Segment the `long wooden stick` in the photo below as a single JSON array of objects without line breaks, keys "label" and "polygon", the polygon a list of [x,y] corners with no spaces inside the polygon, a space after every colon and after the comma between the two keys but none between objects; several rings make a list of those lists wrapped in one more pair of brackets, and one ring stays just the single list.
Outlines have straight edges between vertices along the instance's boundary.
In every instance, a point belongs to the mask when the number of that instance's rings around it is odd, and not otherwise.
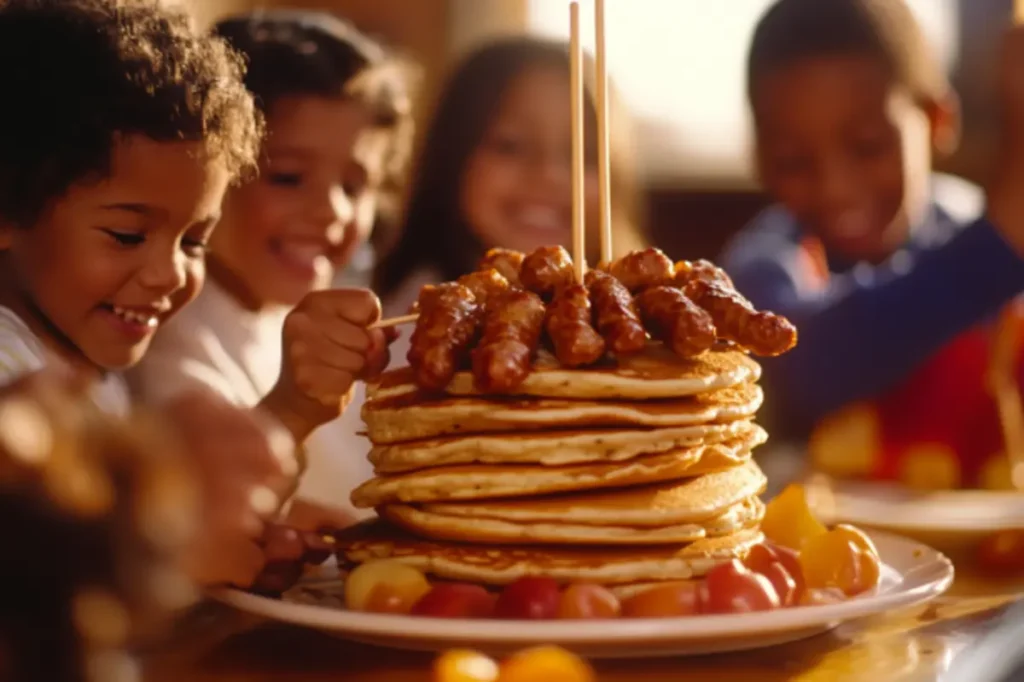
[{"label": "long wooden stick", "polygon": [[[1020,308],[1015,304],[1010,304],[1002,313],[995,329],[987,375],[987,384],[996,404],[1006,455],[1009,460],[1011,483],[1019,490],[1024,490],[1024,411],[1016,369],[1020,336],[1022,329]],[[1016,25],[1024,24],[1024,0],[1013,0],[1013,20]]]},{"label": "long wooden stick", "polygon": [[580,6],[576,0],[570,3],[570,69],[572,152],[572,204],[573,258],[577,280],[582,284],[586,268],[585,239],[584,148],[583,75],[583,55],[580,37]]},{"label": "long wooden stick", "polygon": [[607,264],[612,262],[613,256],[611,209],[610,152],[608,83],[606,48],[605,0],[595,0],[595,39],[596,93],[597,148],[599,190],[599,206],[601,249],[600,254],[601,262]]},{"label": "long wooden stick", "polygon": [[374,329],[397,326],[414,322],[418,319],[419,315],[416,313],[392,318],[382,319],[370,325],[368,329]]}]

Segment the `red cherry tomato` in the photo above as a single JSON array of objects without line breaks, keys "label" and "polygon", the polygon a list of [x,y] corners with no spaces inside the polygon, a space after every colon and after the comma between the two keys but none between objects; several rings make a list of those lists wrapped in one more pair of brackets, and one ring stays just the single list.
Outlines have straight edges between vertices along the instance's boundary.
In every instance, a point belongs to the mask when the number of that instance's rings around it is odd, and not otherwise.
[{"label": "red cherry tomato", "polygon": [[779,596],[770,582],[765,576],[752,572],[736,558],[726,563],[718,566],[708,573],[706,580],[706,594],[704,600],[704,606],[707,613],[743,613],[775,609],[780,606]]},{"label": "red cherry tomato", "polygon": [[803,577],[797,553],[787,548],[783,547],[760,544],[753,547],[748,554],[743,564],[752,571],[765,576],[771,582],[779,597],[781,606],[789,606],[797,603],[803,590]]},{"label": "red cherry tomato", "polygon": [[496,597],[478,585],[458,583],[442,583],[432,587],[410,610],[413,615],[441,618],[467,618],[471,619],[488,618],[493,615]]},{"label": "red cherry tomato", "polygon": [[561,592],[558,584],[554,579],[537,577],[526,577],[509,584],[499,596],[495,608],[495,617],[506,619],[551,619],[557,616],[561,600]]}]

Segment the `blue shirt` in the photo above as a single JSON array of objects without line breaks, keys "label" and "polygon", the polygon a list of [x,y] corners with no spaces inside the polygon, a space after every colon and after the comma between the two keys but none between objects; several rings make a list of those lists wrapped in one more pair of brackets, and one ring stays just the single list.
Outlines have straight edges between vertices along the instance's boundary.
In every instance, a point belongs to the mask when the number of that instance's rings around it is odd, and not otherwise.
[{"label": "blue shirt", "polygon": [[759,214],[726,248],[719,262],[756,307],[784,314],[798,327],[799,343],[791,353],[763,362],[774,417],[804,432],[825,415],[849,403],[877,396],[901,381],[957,335],[992,316],[1024,289],[1024,263],[985,218],[961,221],[947,205],[934,182],[933,198],[925,219],[911,230],[908,242],[881,265],[845,262],[835,254],[825,254],[826,273],[818,273],[806,245],[807,235],[787,210],[776,205]]}]

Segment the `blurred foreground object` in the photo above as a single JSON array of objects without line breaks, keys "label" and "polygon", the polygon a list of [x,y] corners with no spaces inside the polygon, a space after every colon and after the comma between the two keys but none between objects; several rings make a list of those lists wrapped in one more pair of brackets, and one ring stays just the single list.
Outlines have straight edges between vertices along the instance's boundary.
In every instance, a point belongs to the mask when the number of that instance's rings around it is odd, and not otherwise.
[{"label": "blurred foreground object", "polygon": [[118,682],[138,679],[139,673],[129,653],[134,645],[157,632],[170,614],[192,603],[196,593],[177,563],[197,521],[198,495],[168,433],[144,415],[130,424],[114,421],[91,408],[68,379],[43,372],[0,390],[0,524],[6,548],[0,554],[0,680],[70,682]]}]

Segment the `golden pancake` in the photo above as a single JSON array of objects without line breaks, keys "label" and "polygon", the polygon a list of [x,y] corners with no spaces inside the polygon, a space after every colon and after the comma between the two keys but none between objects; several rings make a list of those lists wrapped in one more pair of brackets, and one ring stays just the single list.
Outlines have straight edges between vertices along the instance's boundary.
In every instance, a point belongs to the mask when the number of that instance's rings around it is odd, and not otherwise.
[{"label": "golden pancake", "polygon": [[377,445],[445,436],[504,431],[541,430],[548,428],[624,426],[658,428],[717,423],[751,418],[762,404],[764,394],[755,384],[742,384],[738,386],[680,399],[641,401],[574,401],[549,399],[497,398],[429,396],[414,389],[405,394],[371,400],[363,404],[362,413],[369,439]]},{"label": "golden pancake", "polygon": [[[561,366],[551,354],[545,351],[539,352],[533,370],[514,393],[523,396],[588,400],[645,400],[680,398],[757,381],[761,371],[760,366],[746,355],[735,351],[710,351],[694,358],[681,358],[660,344],[652,343],[644,352],[587,368],[571,369]],[[387,398],[415,391],[412,369],[405,367],[386,372],[377,383],[367,386],[368,399]],[[456,374],[445,391],[453,395],[477,395],[471,372],[464,371]]]},{"label": "golden pancake", "polygon": [[662,429],[575,429],[445,437],[373,447],[368,455],[377,473],[399,473],[430,467],[477,463],[484,464],[541,464],[551,466],[585,463],[602,463],[627,460],[642,455],[659,453],[742,438],[762,438],[763,430],[749,421],[735,421],[726,424],[686,426]]},{"label": "golden pancake", "polygon": [[483,518],[472,519],[462,516],[446,516],[407,505],[385,505],[377,509],[382,517],[418,536],[432,539],[471,543],[520,545],[526,544],[593,545],[607,546],[685,544],[707,537],[719,537],[759,525],[765,509],[759,499],[751,497],[728,508],[721,514],[703,522],[640,528],[620,524],[603,526],[552,522],[513,522]]},{"label": "golden pancake", "polygon": [[424,469],[396,475],[379,476],[364,483],[353,491],[351,499],[355,507],[368,508],[394,502],[427,502],[529,496],[558,492],[631,486],[696,476],[734,467],[750,459],[750,449],[760,444],[766,436],[762,429],[744,438],[676,450],[656,455],[638,457],[628,461],[561,466],[525,465],[462,465]]},{"label": "golden pancake", "polygon": [[514,523],[559,523],[605,527],[612,525],[638,528],[657,527],[700,522],[719,516],[735,505],[763,491],[767,482],[763,473],[752,460],[738,466],[693,478],[627,488],[506,500],[485,500],[466,502],[426,503],[421,506],[423,511],[445,516],[496,520]]},{"label": "golden pancake", "polygon": [[729,536],[702,539],[687,545],[609,548],[605,547],[579,548],[462,544],[422,540],[378,518],[349,528],[338,535],[338,556],[343,562],[362,563],[377,559],[391,559],[403,562],[442,579],[497,585],[505,585],[525,576],[544,576],[563,582],[592,582],[609,585],[688,579],[702,576],[715,566],[732,558],[745,556],[750,547],[764,540],[758,530],[743,530]]}]

